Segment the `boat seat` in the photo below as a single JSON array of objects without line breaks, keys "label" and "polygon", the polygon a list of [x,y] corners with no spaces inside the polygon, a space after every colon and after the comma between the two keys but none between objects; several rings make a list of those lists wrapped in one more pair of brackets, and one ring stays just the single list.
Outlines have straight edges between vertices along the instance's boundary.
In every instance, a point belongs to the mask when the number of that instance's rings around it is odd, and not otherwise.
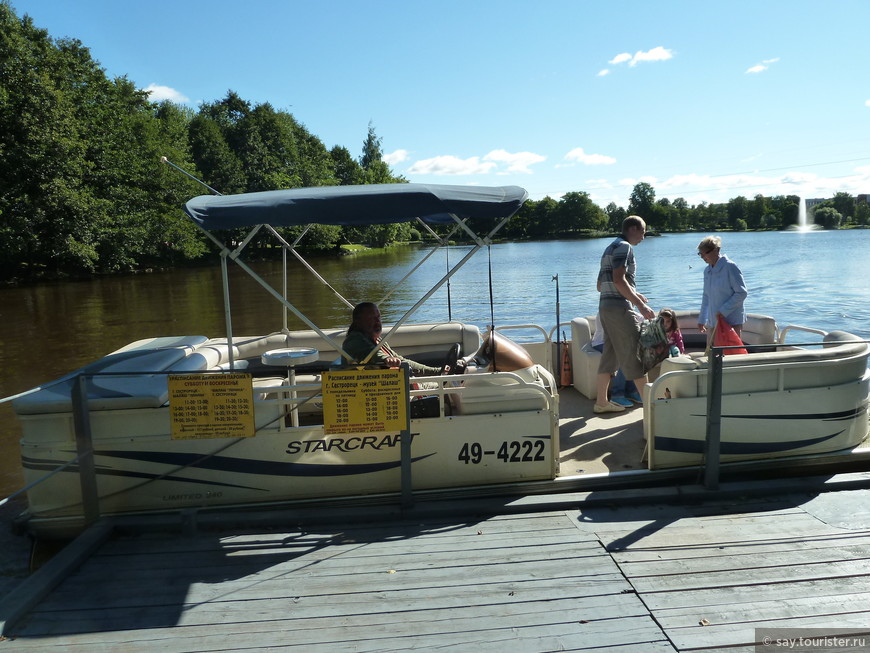
[{"label": "boat seat", "polygon": [[[837,385],[860,379],[865,373],[870,345],[862,342],[855,336],[841,331],[836,331],[825,335],[822,348],[791,348],[774,351],[723,356],[723,394],[729,394],[772,391],[781,389],[788,390]],[[684,355],[664,360],[661,365],[661,374],[691,370],[702,370],[702,374],[675,375],[657,381],[657,395],[663,395],[665,387],[673,398],[707,396],[707,376],[708,360],[706,356]],[[736,367],[742,368],[729,371]]]},{"label": "boat seat", "polygon": [[[509,373],[494,373],[484,372],[457,377],[464,388],[463,392],[448,394],[454,415],[466,415],[543,410],[547,408],[547,397],[541,391],[528,387],[523,387],[522,382],[542,387],[554,387],[554,379],[540,364]],[[519,376],[521,381],[515,377]]]},{"label": "boat seat", "polygon": [[190,351],[208,341],[207,336],[196,335],[194,336],[178,336],[156,337],[142,339],[129,344],[109,354],[116,354],[136,350],[172,349],[179,348],[186,349]]},{"label": "boat seat", "polygon": [[[584,318],[574,318],[571,323],[571,349],[573,385],[581,394],[590,399],[595,399],[597,392],[597,375],[601,354],[590,345],[596,326],[596,316],[588,316]],[[749,313],[741,334],[744,343],[752,345],[772,345],[778,341],[778,330],[775,320],[768,316]],[[680,310],[675,312],[687,351],[695,356],[702,356],[705,348],[707,336],[698,330],[698,320],[699,312],[695,310]],[[659,369],[652,370],[649,376],[652,380],[665,371],[664,365]]]},{"label": "boat seat", "polygon": [[[439,324],[423,324],[403,325],[389,338],[390,345],[400,354],[425,364],[440,366],[450,346],[457,342],[461,344],[460,356],[475,352],[480,347],[480,332],[478,326],[457,322]],[[238,353],[236,358],[250,361],[248,368],[256,374],[261,373],[270,376],[275,369],[258,363],[262,354],[272,349],[292,347],[307,347],[317,349],[319,353],[317,361],[295,367],[298,373],[318,373],[334,368],[336,360],[340,360],[340,353],[333,343],[340,346],[346,334],[346,328],[323,331],[334,342],[329,342],[313,330],[292,331],[288,334],[276,333],[259,337],[237,337],[232,340]],[[227,338],[208,340],[208,346],[227,346]],[[384,333],[388,332],[391,327],[385,324]]]},{"label": "boat seat", "polygon": [[129,373],[129,376],[96,376],[88,382],[88,405],[90,410],[114,410],[156,407],[162,406],[168,399],[168,390],[166,374],[148,375],[141,372],[165,370],[182,359],[188,352],[185,345],[180,347],[151,350],[126,348],[96,361],[54,382],[45,385],[41,390],[19,398],[13,401],[13,407],[17,414],[68,413],[72,411],[71,396],[75,377],[81,374],[118,374]]},{"label": "boat seat", "polygon": [[[71,413],[72,409],[71,395],[75,378],[79,374],[129,374],[129,376],[96,376],[89,382],[88,405],[90,410],[119,410],[137,408],[158,408],[168,402],[168,372],[180,374],[224,370],[229,367],[230,353],[227,338],[208,339],[204,336],[171,336],[138,340],[90,364],[13,401],[13,407],[17,414]],[[286,378],[276,368],[259,363],[260,355],[272,349],[290,347],[313,347],[318,349],[321,358],[314,364],[297,366],[297,384],[319,382],[319,373],[331,368],[339,352],[315,331],[300,331],[289,334],[275,333],[265,336],[233,338],[234,369],[243,369],[263,378],[255,383],[255,390],[285,383]],[[460,342],[464,352],[476,351],[480,343],[479,330],[475,325],[452,322],[447,324],[411,325],[401,327],[390,340],[400,353],[417,358],[422,352],[431,352],[432,356],[442,358],[451,344]],[[345,329],[324,332],[339,344],[343,340]]]}]

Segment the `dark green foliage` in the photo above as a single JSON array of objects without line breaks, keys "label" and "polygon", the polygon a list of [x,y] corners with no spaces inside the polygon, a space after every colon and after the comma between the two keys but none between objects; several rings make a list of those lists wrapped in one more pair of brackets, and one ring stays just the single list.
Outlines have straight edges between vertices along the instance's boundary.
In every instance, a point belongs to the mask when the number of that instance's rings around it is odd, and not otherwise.
[{"label": "dark green foliage", "polygon": [[194,226],[177,211],[182,199],[191,195],[190,181],[167,176],[159,168],[160,155],[172,155],[181,164],[189,163],[186,133],[189,116],[179,109],[153,103],[126,78],[109,79],[78,40],[51,40],[46,31],[35,28],[29,18],[18,19],[7,3],[0,3],[0,254],[0,279],[123,271],[160,262],[200,256],[205,250]]},{"label": "dark green foliage", "polygon": [[[400,182],[382,159],[379,139],[370,124],[361,164],[353,160],[345,148],[329,150],[288,112],[276,110],[268,103],[253,106],[231,90],[221,101],[203,104],[198,112],[166,102],[154,103],[127,78],[110,79],[79,40],[55,40],[26,17],[20,20],[7,2],[0,0],[0,280],[121,272],[154,265],[172,265],[201,258],[214,248],[180,210],[186,198],[209,191],[159,161],[163,156],[225,194],[319,185]],[[339,227],[319,226],[308,231],[299,247],[319,250],[332,249],[347,238]],[[364,235],[366,240],[381,245],[408,238],[409,226],[379,227]],[[301,230],[286,230],[285,237],[293,243]]]}]

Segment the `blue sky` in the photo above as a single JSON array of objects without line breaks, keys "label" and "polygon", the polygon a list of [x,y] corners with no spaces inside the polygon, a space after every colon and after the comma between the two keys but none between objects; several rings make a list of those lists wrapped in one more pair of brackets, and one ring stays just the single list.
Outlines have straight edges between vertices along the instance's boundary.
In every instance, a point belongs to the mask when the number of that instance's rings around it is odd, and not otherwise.
[{"label": "blue sky", "polygon": [[27,14],[53,37],[79,38],[110,76],[126,76],[157,99],[166,98],[193,106],[223,98],[230,88],[251,103],[267,102],[291,113],[329,147],[342,144],[358,157],[371,120],[393,171],[413,182],[488,185],[516,184],[526,188],[533,199],[584,190],[602,207],[612,202],[625,207],[634,184],[651,182],[658,198],[684,198],[691,204],[759,194],[828,197],[839,191],[870,194],[870,0],[597,1],[567,0],[400,0],[249,0],[243,3],[220,0],[10,0],[18,15]]}]

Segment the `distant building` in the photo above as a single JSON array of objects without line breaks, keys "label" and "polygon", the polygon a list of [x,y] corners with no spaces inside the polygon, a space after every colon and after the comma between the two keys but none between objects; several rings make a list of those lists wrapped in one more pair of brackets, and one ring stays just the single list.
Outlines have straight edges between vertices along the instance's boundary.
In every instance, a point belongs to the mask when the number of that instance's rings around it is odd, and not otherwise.
[{"label": "distant building", "polygon": [[804,200],[807,210],[809,210],[813,207],[827,200],[829,198],[808,198]]},{"label": "distant building", "polygon": [[870,194],[859,194],[856,198],[856,204],[861,203],[870,204]]}]

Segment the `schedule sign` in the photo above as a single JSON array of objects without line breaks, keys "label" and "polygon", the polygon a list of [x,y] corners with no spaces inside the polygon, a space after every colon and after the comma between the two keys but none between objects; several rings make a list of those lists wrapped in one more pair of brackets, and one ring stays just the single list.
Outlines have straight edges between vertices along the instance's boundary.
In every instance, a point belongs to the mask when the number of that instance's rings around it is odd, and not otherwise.
[{"label": "schedule sign", "polygon": [[363,433],[399,433],[407,428],[407,383],[403,369],[384,369],[380,370],[345,370],[322,373],[323,384],[324,434]]},{"label": "schedule sign", "polygon": [[255,425],[251,374],[242,373],[170,375],[168,381],[172,439],[199,439],[253,437],[255,433]]}]

